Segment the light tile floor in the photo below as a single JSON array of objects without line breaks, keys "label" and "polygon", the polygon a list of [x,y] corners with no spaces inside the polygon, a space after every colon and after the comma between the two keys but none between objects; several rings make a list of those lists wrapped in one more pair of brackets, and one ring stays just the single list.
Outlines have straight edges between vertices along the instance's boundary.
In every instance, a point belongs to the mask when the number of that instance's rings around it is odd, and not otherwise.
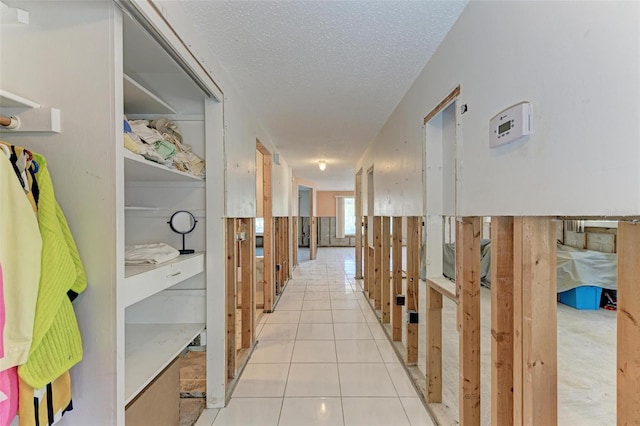
[{"label": "light tile floor", "polygon": [[431,420],[365,298],[358,283],[354,279],[354,248],[319,248],[317,260],[302,262],[296,269],[273,313],[264,315],[256,349],[242,375],[227,407],[220,410],[205,410],[195,426],[259,426],[364,425],[368,426],[433,425]]}]

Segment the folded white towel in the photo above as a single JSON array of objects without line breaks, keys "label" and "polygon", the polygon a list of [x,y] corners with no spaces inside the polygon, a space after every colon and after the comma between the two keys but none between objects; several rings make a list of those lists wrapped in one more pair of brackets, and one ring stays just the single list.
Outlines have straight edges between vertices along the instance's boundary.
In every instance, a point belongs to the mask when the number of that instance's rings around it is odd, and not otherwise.
[{"label": "folded white towel", "polygon": [[173,259],[179,257],[179,251],[176,249],[164,243],[154,243],[150,244],[131,245],[125,247],[125,264],[129,265],[150,264],[156,264],[165,262]]}]

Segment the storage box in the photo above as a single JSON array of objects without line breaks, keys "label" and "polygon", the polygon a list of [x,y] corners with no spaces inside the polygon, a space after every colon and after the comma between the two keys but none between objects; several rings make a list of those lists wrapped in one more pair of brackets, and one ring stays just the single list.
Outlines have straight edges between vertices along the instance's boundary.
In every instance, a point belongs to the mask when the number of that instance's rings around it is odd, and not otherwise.
[{"label": "storage box", "polygon": [[576,309],[583,310],[599,310],[602,290],[602,287],[590,286],[581,286],[570,290],[559,293],[560,302],[567,305],[571,306]]}]

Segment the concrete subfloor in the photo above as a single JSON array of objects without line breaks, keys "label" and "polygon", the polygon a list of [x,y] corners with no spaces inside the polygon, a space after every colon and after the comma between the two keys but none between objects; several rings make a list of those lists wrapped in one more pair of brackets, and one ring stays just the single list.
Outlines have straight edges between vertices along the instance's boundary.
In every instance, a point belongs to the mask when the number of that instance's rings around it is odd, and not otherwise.
[{"label": "concrete subfloor", "polygon": [[[557,306],[558,328],[558,425],[614,425],[616,417],[616,311],[600,310],[578,310],[558,302]],[[444,297],[443,316],[443,403],[429,406],[443,425],[458,425],[458,333],[456,329],[456,305]],[[489,289],[482,287],[481,295],[481,424],[490,424],[491,402],[491,294]],[[424,375],[426,363],[425,340],[426,329],[423,318],[420,317],[419,366]],[[419,289],[421,312],[426,311],[426,284],[422,281]]]}]

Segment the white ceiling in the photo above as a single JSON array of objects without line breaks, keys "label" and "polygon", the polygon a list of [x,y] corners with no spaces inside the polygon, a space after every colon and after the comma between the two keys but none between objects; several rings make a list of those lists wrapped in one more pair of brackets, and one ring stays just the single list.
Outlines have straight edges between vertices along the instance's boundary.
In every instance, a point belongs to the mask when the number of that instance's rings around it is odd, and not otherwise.
[{"label": "white ceiling", "polygon": [[[185,14],[192,20],[195,30],[207,40],[208,47],[224,67],[289,165],[293,168],[294,175],[315,181],[318,190],[353,190],[356,162],[374,138],[467,4],[467,0],[429,1],[300,1],[184,1]],[[323,158],[328,164],[325,172],[320,172],[316,164]]]}]

